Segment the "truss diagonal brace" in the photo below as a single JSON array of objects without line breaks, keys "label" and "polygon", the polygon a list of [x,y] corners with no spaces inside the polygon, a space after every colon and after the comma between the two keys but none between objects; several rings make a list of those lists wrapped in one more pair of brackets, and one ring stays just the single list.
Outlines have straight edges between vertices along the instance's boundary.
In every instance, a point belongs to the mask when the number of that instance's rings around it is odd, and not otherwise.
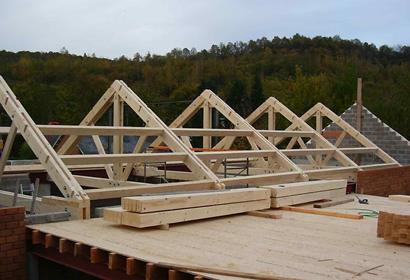
[{"label": "truss diagonal brace", "polygon": [[62,161],[26,111],[2,77],[0,75],[0,102],[10,118],[11,118],[16,127],[48,173],[51,178],[55,183],[65,197],[79,200],[88,199],[88,197],[66,166]]}]

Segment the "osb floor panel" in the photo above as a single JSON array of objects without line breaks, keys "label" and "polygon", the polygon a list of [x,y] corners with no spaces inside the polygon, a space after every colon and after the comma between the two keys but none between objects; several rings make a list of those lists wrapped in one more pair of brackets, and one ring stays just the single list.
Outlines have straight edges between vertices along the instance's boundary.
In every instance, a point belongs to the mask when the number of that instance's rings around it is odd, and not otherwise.
[{"label": "osb floor panel", "polygon": [[[61,237],[132,257],[152,262],[163,262],[207,266],[239,271],[269,274],[302,279],[410,279],[410,246],[396,244],[376,238],[377,218],[366,218],[362,220],[354,220],[282,211],[283,218],[276,220],[245,215],[239,215],[174,225],[168,230],[153,229],[143,230],[114,225],[101,219],[75,221],[29,226],[32,228]],[[383,207],[393,209],[407,211],[410,205],[382,198],[363,196],[368,198],[370,203],[366,208],[377,210]],[[324,210],[351,211],[348,203]],[[379,265],[384,266],[355,277],[353,272],[359,272]],[[235,279],[230,277],[217,276],[221,279]],[[351,271],[346,272],[339,269]]]}]

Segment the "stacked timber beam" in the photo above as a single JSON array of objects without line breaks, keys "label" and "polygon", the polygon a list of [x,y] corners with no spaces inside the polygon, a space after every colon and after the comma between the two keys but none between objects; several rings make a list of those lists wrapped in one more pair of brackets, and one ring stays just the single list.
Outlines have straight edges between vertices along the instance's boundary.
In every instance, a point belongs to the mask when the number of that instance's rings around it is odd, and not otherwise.
[{"label": "stacked timber beam", "polygon": [[410,215],[404,215],[392,213],[384,212],[382,210],[379,214],[378,220],[377,233],[377,237],[382,238],[385,240],[393,241],[399,243],[410,245]]},{"label": "stacked timber beam", "polygon": [[262,187],[270,191],[271,195],[271,208],[277,208],[285,206],[301,204],[322,200],[330,200],[336,198],[340,198],[346,196],[346,180],[322,180],[318,181],[302,182],[268,186]]},{"label": "stacked timber beam", "polygon": [[146,196],[126,197],[122,198],[122,203],[121,207],[104,209],[104,219],[118,224],[141,228],[156,226],[167,226],[170,224],[208,218],[223,216],[270,208],[270,190],[254,188],[246,188],[220,191],[202,192],[198,193],[170,194],[154,196]]}]

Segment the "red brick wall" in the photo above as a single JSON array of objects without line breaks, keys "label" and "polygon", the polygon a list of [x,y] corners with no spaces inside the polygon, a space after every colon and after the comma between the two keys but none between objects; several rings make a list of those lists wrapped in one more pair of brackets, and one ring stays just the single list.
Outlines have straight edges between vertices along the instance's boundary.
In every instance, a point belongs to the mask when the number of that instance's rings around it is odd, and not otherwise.
[{"label": "red brick wall", "polygon": [[0,280],[9,280],[25,279],[25,266],[26,262],[25,249],[25,224],[24,220],[25,216],[25,207],[13,207],[9,208],[0,208]]},{"label": "red brick wall", "polygon": [[360,171],[358,172],[357,181],[357,187],[358,193],[381,196],[387,196],[393,194],[397,194],[410,195],[410,166],[401,166],[403,167],[398,167],[379,169]]}]

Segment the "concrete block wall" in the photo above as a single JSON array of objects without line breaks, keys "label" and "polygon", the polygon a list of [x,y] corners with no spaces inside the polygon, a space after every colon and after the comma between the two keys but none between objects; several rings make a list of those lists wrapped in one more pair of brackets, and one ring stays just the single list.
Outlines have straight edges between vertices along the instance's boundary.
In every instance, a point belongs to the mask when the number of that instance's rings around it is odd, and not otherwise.
[{"label": "concrete block wall", "polygon": [[[363,112],[362,133],[370,140],[403,165],[410,165],[410,142],[393,129],[384,123],[366,108],[363,106]],[[354,104],[341,115],[341,118],[356,128],[356,104]],[[360,146],[352,137],[346,137],[342,143],[341,147],[358,147]],[[382,162],[378,158],[370,155],[364,155],[362,158],[362,164],[369,164]],[[336,124],[332,123],[324,129],[334,131],[340,129]],[[333,138],[331,142],[336,141]]]},{"label": "concrete block wall", "polygon": [[396,194],[410,195],[410,166],[404,166],[398,167],[359,171],[357,177],[357,193],[381,196],[386,196]]},{"label": "concrete block wall", "polygon": [[25,247],[25,207],[10,207],[5,208],[0,208],[0,280],[14,280],[25,279],[26,250]]}]

